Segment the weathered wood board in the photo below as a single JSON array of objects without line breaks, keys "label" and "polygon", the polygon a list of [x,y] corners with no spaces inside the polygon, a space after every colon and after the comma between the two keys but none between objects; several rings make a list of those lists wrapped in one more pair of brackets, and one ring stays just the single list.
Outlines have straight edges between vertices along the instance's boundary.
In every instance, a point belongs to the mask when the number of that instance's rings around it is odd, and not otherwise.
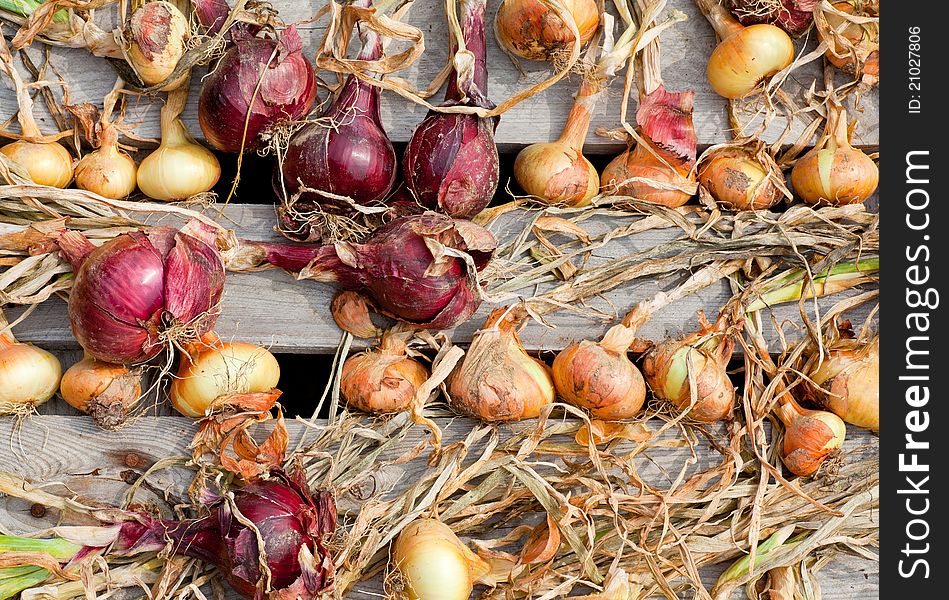
[{"label": "weathered wood board", "polygon": [[[670,0],[667,10],[681,10],[689,19],[670,28],[661,36],[663,73],[666,88],[676,91],[695,89],[695,110],[694,121],[700,144],[715,144],[729,139],[726,101],[710,89],[705,72],[707,58],[716,44],[715,33],[691,0]],[[552,140],[560,134],[580,80],[574,75],[504,113],[495,138],[502,150],[516,149],[535,142]],[[416,0],[407,20],[424,32],[426,50],[423,56],[405,72],[398,74],[419,88],[425,88],[447,60],[447,31],[442,0]],[[105,60],[93,57],[84,50],[53,49],[51,62],[69,83],[71,100],[75,103],[87,101],[101,105],[103,96],[112,88],[116,75],[113,69]],[[547,64],[522,61],[520,72],[494,39],[491,26],[501,0],[489,0],[487,12],[490,97],[498,103],[547,78],[551,73]],[[587,152],[610,153],[622,149],[622,144],[598,137],[593,133],[596,127],[615,128],[619,126],[622,80],[616,80],[597,106],[587,141]],[[386,94],[382,103],[383,120],[392,141],[406,142],[425,112],[424,108],[392,94]],[[860,109],[850,114],[860,122],[855,132],[855,143],[874,147],[879,141],[879,97],[875,90],[863,97]],[[137,123],[136,135],[158,138],[158,102],[142,98],[134,101],[127,118],[127,123]],[[815,80],[823,82],[821,59],[794,71],[782,89],[802,107],[803,93]],[[311,19],[323,2],[276,1],[276,5],[287,24]],[[327,25],[324,18],[321,22],[301,24],[299,28],[307,54],[312,57]],[[197,97],[201,80],[200,73],[192,79],[192,92],[184,117],[192,133],[199,137],[201,132],[197,120]],[[0,87],[0,118],[5,119],[13,115],[13,93],[6,87]],[[764,139],[774,142],[787,123],[780,117],[772,123]],[[795,121],[788,143],[793,143],[811,118],[804,115]],[[799,56],[816,46],[813,31],[807,40],[797,41]],[[635,99],[630,105],[629,121],[634,123]],[[34,50],[34,60],[41,61],[40,51]],[[845,83],[844,75],[838,74],[838,85]],[[605,2],[612,13],[612,2]],[[441,101],[438,93],[432,101]]]},{"label": "weathered wood board", "polygon": [[[14,473],[34,482],[65,484],[76,495],[111,502],[121,502],[128,488],[122,471],[141,473],[159,458],[188,455],[188,445],[195,432],[194,421],[181,417],[144,417],[118,432],[105,432],[98,429],[85,417],[40,416],[31,418],[17,425],[10,419],[0,419],[0,470]],[[825,599],[848,600],[878,596],[878,563],[841,555],[818,573]],[[692,453],[686,447],[657,447],[636,459],[638,472],[646,481],[665,482],[669,472],[675,473]],[[58,516],[54,510],[39,518],[32,516],[28,502],[0,497],[0,532],[24,533],[48,528]],[[150,477],[151,488],[182,497],[188,482],[187,471],[162,470]],[[850,427],[844,451],[851,455],[878,451],[878,437]],[[438,419],[447,444],[464,438],[471,426],[471,421],[463,418]],[[379,580],[360,583],[348,597],[354,600],[367,600],[378,597],[383,590]],[[409,482],[425,465],[423,457],[404,465],[391,481]],[[719,459],[702,441],[694,471],[710,467]],[[420,428],[415,428],[406,439],[404,447],[409,447],[420,441],[426,433]],[[703,569],[703,579],[711,586],[724,566]],[[289,425],[292,448],[304,427],[292,421]],[[394,459],[398,454],[390,452],[381,456],[380,460]],[[150,493],[146,488],[137,499],[147,500]]]},{"label": "weathered wood board", "polygon": [[[289,274],[278,271],[269,272],[233,274],[228,277],[217,330],[222,337],[239,339],[268,346],[276,352],[330,353],[335,350],[341,334],[328,310],[334,286],[310,281],[295,281]],[[617,319],[637,304],[673,287],[682,280],[682,276],[666,279],[646,278],[627,283],[599,298],[590,299],[588,305],[616,318],[601,319],[563,310],[550,315],[548,321],[555,329],[532,323],[521,334],[522,341],[531,351],[557,351],[576,340],[600,336]],[[692,330],[696,327],[696,313],[702,309],[712,318],[732,295],[725,280],[661,309],[640,331],[643,339],[658,340]],[[52,298],[37,308],[16,330],[18,338],[51,349],[76,349],[77,345],[68,328],[65,301]],[[273,207],[254,205],[229,205],[221,222],[235,227],[239,235],[251,239],[278,239],[272,231],[274,216]],[[615,240],[596,251],[596,259],[621,256],[653,247],[684,236],[677,227],[649,231]],[[774,332],[773,323],[787,323],[785,330],[788,340],[796,340],[801,332],[791,323],[801,323],[797,302],[774,307],[772,321],[770,312],[764,313],[765,335],[776,352],[780,350],[780,339]],[[523,229],[527,213],[521,212],[499,219],[491,228],[499,240],[509,240]],[[484,303],[477,314],[450,334],[456,343],[467,344],[483,322],[492,305]],[[861,323],[872,306],[864,304],[849,315],[855,323]],[[858,292],[853,290],[819,301],[824,309],[842,298]],[[520,293],[525,297],[533,295],[535,289],[529,288]],[[584,224],[594,234],[597,224]],[[18,309],[10,308],[11,316],[17,316]]]}]

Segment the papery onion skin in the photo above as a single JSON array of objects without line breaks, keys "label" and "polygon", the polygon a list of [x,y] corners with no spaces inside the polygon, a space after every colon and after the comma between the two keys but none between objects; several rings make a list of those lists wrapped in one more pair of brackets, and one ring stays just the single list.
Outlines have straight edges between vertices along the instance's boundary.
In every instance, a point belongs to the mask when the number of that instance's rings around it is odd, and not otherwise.
[{"label": "papery onion skin", "polygon": [[189,335],[201,335],[213,328],[224,285],[224,264],[216,248],[212,246],[214,233],[198,222],[191,221],[180,231],[164,226],[117,236],[96,250],[78,232],[68,232],[59,240],[60,248],[73,265],[75,277],[69,300],[68,311],[72,330],[78,342],[89,355],[104,362],[120,364],[137,364],[153,358],[171,342],[186,343]]},{"label": "papery onion skin", "polygon": [[864,346],[845,344],[841,347],[828,350],[827,355],[809,374],[810,381],[808,385],[809,396],[848,423],[877,432],[880,426],[879,401],[879,336]]},{"label": "papery onion skin", "polygon": [[[212,504],[208,515],[202,518],[179,521],[160,520],[145,514],[134,513],[135,520],[123,522],[118,538],[109,550],[113,556],[165,551],[170,541],[172,554],[188,556],[213,564],[237,593],[246,598],[262,598],[256,589],[264,576],[259,562],[265,556],[272,596],[286,598],[315,598],[332,583],[334,570],[330,551],[325,545],[336,529],[336,508],[332,493],[323,491],[312,497],[302,477],[294,478],[280,471],[271,471],[268,477],[232,490],[234,507],[242,516],[238,519],[223,499]],[[263,553],[258,550],[258,536],[264,541]],[[247,522],[253,523],[257,531],[248,528]]]},{"label": "papery onion skin", "polygon": [[136,189],[137,181],[137,167],[134,161],[128,154],[110,145],[89,153],[80,160],[75,169],[75,183],[78,188],[91,191],[104,197],[114,199],[119,199],[127,197]]},{"label": "papery onion skin", "polygon": [[[499,182],[499,158],[494,136],[497,119],[483,119],[475,115],[443,113],[430,111],[416,127],[403,155],[403,177],[407,190],[415,200],[427,208],[440,210],[455,218],[470,218],[485,208],[492,200]],[[486,108],[495,107],[487,97],[487,76],[484,19],[485,0],[464,0],[461,4],[460,20],[467,50],[474,56],[474,65],[467,81],[459,81],[459,74],[452,68],[443,106],[475,106]]]},{"label": "papery onion skin", "polygon": [[[872,85],[879,83],[879,24],[873,22],[861,24],[847,22],[840,34],[854,46],[853,50],[847,48],[832,35],[822,35],[826,32],[819,28],[820,38],[829,45],[825,55],[828,61],[840,70],[868,81]],[[832,3],[832,7],[844,13],[867,17],[877,15],[878,6],[874,7],[864,0],[849,0]],[[827,25],[836,31],[846,19],[827,11],[826,16]]]},{"label": "papery onion skin", "polygon": [[[62,369],[58,359],[47,351],[32,345],[14,342],[11,337],[0,333],[0,414],[16,413],[21,410],[28,410],[49,400],[56,393],[62,373]],[[0,330],[5,324],[0,316]]]},{"label": "papery onion skin", "polygon": [[607,420],[619,420],[631,418],[638,414],[645,402],[646,388],[642,373],[628,358],[625,351],[618,351],[588,340],[570,345],[556,356],[552,366],[553,378],[558,395],[571,404],[589,411],[596,418]]},{"label": "papery onion skin", "polygon": [[[502,47],[512,54],[528,60],[550,60],[569,56],[576,39],[569,27],[553,9],[536,0],[503,0],[495,17],[495,30],[498,41]],[[580,35],[580,45],[584,44],[590,40],[598,28],[600,16],[596,3],[592,0],[566,0],[563,4],[574,20]]]},{"label": "papery onion skin", "polygon": [[729,0],[729,7],[733,15],[738,19],[740,23],[747,26],[762,23],[769,23],[780,27],[793,37],[800,36],[808,30],[813,20],[813,10],[819,0]]},{"label": "papery onion skin", "polygon": [[713,52],[708,62],[707,73],[708,79],[714,91],[725,98],[737,99],[747,96],[757,88],[760,81],[787,67],[794,58],[794,46],[787,34],[778,27],[767,24],[752,25],[722,41]]},{"label": "papery onion skin", "polygon": [[302,117],[308,113],[316,97],[316,83],[312,66],[302,52],[302,41],[292,25],[279,33],[278,39],[256,38],[238,40],[204,80],[201,90],[198,109],[199,122],[207,140],[213,147],[224,152],[233,153],[258,149],[264,143],[261,136],[279,121],[291,121]]},{"label": "papery onion skin", "polygon": [[335,294],[330,307],[333,318],[338,327],[358,338],[375,338],[383,336],[383,332],[371,319],[370,310],[375,311],[375,307],[367,297],[361,293],[343,290]]},{"label": "papery onion skin", "polygon": [[782,461],[791,472],[802,477],[807,477],[816,473],[824,462],[838,453],[843,444],[846,433],[846,425],[837,415],[826,411],[807,410],[799,406],[794,400],[789,398],[777,409],[779,417],[785,425],[784,439],[781,452]]},{"label": "papery onion skin", "polygon": [[126,421],[132,408],[142,395],[141,372],[126,366],[98,361],[88,355],[67,369],[60,383],[60,394],[67,403],[81,412],[91,415],[96,424],[105,429],[112,430],[121,427]]},{"label": "papery onion skin", "polygon": [[693,194],[674,189],[663,189],[642,181],[628,181],[633,178],[642,178],[675,186],[687,173],[674,173],[651,152],[642,146],[650,142],[645,141],[617,156],[605,167],[601,177],[601,181],[606,192],[615,195],[623,195],[673,208],[686,204],[691,198]]},{"label": "papery onion skin", "polygon": [[222,341],[212,332],[187,346],[178,371],[171,385],[170,396],[172,406],[183,415],[196,418],[205,416],[215,400],[222,395],[268,392],[277,386],[280,376],[279,362],[267,349],[251,343],[236,341]]},{"label": "papery onion skin", "polygon": [[516,326],[524,317],[518,310],[502,307],[494,310],[488,317],[483,328],[477,332],[466,355],[447,379],[449,406],[458,413],[487,422],[500,422],[536,418],[545,407],[555,401],[556,393],[550,369],[545,363],[527,354],[516,333]]},{"label": "papery onion skin", "polygon": [[750,155],[739,150],[722,152],[703,162],[698,171],[698,180],[718,203],[729,209],[738,210],[762,210],[772,207],[780,201],[784,193],[770,178],[768,170]]},{"label": "papery onion skin", "polygon": [[185,51],[185,44],[189,31],[187,19],[173,3],[162,1],[154,1],[144,4],[133,13],[125,32],[125,36],[128,41],[127,52],[128,58],[138,76],[147,87],[164,82],[173,73]]},{"label": "papery onion skin", "polygon": [[19,140],[0,147],[2,153],[25,168],[33,181],[39,185],[60,188],[66,188],[73,178],[73,160],[67,149],[57,142],[42,143]]},{"label": "papery onion skin", "polygon": [[393,546],[392,557],[393,565],[401,573],[407,597],[411,600],[467,600],[479,578],[491,568],[461,542],[450,528],[435,519],[420,518],[407,525],[400,533]]},{"label": "papery onion skin", "polygon": [[418,361],[406,354],[405,334],[390,331],[385,334],[378,348],[373,348],[348,358],[343,366],[340,382],[340,392],[347,405],[367,413],[384,414],[404,411],[410,407],[417,391],[429,377],[429,370]]}]

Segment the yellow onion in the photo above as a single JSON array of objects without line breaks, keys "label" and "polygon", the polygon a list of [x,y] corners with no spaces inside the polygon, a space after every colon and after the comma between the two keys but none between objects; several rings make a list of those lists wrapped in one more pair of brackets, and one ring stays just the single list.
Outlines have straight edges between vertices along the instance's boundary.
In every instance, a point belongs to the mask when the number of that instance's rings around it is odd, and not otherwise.
[{"label": "yellow onion", "polygon": [[827,459],[831,458],[839,453],[845,439],[846,425],[837,415],[826,411],[803,409],[792,397],[787,397],[776,410],[778,416],[785,426],[784,440],[781,450],[781,458],[787,468],[796,475],[804,477],[813,475]]},{"label": "yellow onion", "polygon": [[0,312],[0,414],[21,414],[31,411],[35,406],[45,403],[56,393],[62,373],[61,365],[56,357],[47,351],[29,344],[19,343],[10,332],[2,333],[7,324]]},{"label": "yellow onion", "polygon": [[[728,418],[734,409],[735,390],[726,370],[734,348],[734,339],[723,330],[727,322],[723,316],[714,326],[703,325],[701,330],[682,339],[665,341],[648,352],[643,360],[643,372],[648,385],[658,399],[671,403],[681,411],[689,410],[688,417],[703,422],[714,422]],[[694,406],[692,402],[693,391],[690,382],[690,374],[696,383]]]},{"label": "yellow onion", "polygon": [[86,355],[83,359],[73,365],[65,372],[60,383],[60,394],[67,403],[81,412],[91,415],[96,423],[105,429],[116,429],[124,424],[130,412],[142,395],[141,374],[140,370],[121,365],[103,362]]},{"label": "yellow onion", "polygon": [[67,149],[57,142],[34,142],[26,140],[19,140],[3,146],[0,151],[5,155],[25,168],[31,178],[36,184],[59,188],[65,188],[73,178],[73,159]]},{"label": "yellow onion", "polygon": [[174,71],[185,51],[189,28],[187,19],[174,4],[164,1],[151,1],[143,5],[132,14],[124,33],[127,43],[126,52],[128,60],[143,83],[148,87],[165,81]]},{"label": "yellow onion", "polygon": [[553,204],[564,204],[575,207],[587,205],[598,192],[600,184],[598,171],[583,154],[583,146],[589,127],[593,108],[602,87],[590,77],[586,77],[576,99],[560,137],[555,142],[531,144],[519,152],[514,163],[514,177],[525,192],[543,201]]},{"label": "yellow onion", "polygon": [[[575,42],[575,37],[567,23],[550,7],[538,0],[503,0],[495,17],[495,32],[499,44],[510,53],[529,60],[550,60],[569,55]],[[590,40],[596,31],[600,20],[599,10],[594,0],[562,0],[563,6],[573,18],[580,36],[581,45]]]},{"label": "yellow onion", "polygon": [[864,152],[851,146],[845,108],[830,101],[823,134],[813,148],[796,162],[792,170],[790,180],[795,193],[809,204],[838,206],[863,202],[872,196],[879,184],[879,168]]},{"label": "yellow onion", "polygon": [[224,395],[268,392],[277,386],[280,375],[280,368],[275,357],[265,348],[245,342],[223,342],[214,333],[209,333],[187,347],[170,391],[172,406],[182,414],[193,417],[202,417],[218,397]]},{"label": "yellow onion", "polygon": [[490,576],[491,566],[463,544],[448,526],[435,519],[419,518],[409,524],[401,531],[394,544],[392,554],[393,565],[399,571],[404,588],[403,592],[409,600],[468,600],[475,584],[493,585],[494,581]]},{"label": "yellow onion", "polygon": [[879,431],[879,337],[876,337],[866,344],[851,340],[840,340],[828,350],[822,361],[812,365],[808,373],[810,381],[808,388],[810,398],[835,414],[847,423],[874,431]]},{"label": "yellow onion", "polygon": [[114,127],[109,125],[104,130],[100,138],[101,144],[99,148],[83,157],[75,167],[75,183],[78,188],[93,192],[107,198],[118,199],[126,197],[135,190],[137,181],[137,167],[133,159],[118,147],[116,133]]},{"label": "yellow onion", "polygon": [[640,133],[638,143],[613,159],[604,169],[601,179],[604,192],[617,195],[624,195],[674,208],[684,205],[695,194],[695,184],[692,173],[697,151],[697,140],[692,119],[694,92],[668,92],[660,82],[650,93],[642,95],[636,117]]},{"label": "yellow onion", "polygon": [[833,9],[849,15],[871,19],[878,19],[862,23],[856,23],[831,11],[818,8],[816,21],[819,38],[827,43],[828,47],[825,55],[829,62],[846,73],[850,74],[872,86],[879,82],[879,36],[878,3],[865,0],[846,0],[832,3]]},{"label": "yellow onion", "polygon": [[718,0],[696,0],[697,5],[709,21],[722,41],[713,51],[707,64],[707,76],[713,90],[721,96],[731,99],[741,98],[753,92],[763,80],[790,65],[794,57],[794,46],[788,34],[779,27],[769,24],[756,24],[744,28]]},{"label": "yellow onion", "polygon": [[483,328],[476,333],[465,357],[448,378],[449,405],[458,413],[487,422],[510,421],[537,417],[542,409],[555,401],[555,390],[549,366],[527,354],[519,339],[516,328],[527,317],[525,312],[518,308],[502,307],[493,311],[488,317]]},{"label": "yellow onion", "polygon": [[384,334],[378,347],[350,357],[343,365],[340,382],[341,395],[349,406],[368,413],[391,413],[409,409],[417,391],[429,377],[428,368],[407,355],[407,343],[414,333],[397,326]]},{"label": "yellow onion", "polygon": [[779,202],[784,195],[790,195],[784,184],[784,176],[772,157],[764,148],[764,144],[759,141],[747,145],[722,147],[711,150],[701,159],[698,171],[698,180],[714,199],[725,208],[736,210],[761,210],[769,208]]},{"label": "yellow onion", "polygon": [[642,372],[628,359],[627,352],[634,339],[635,330],[623,324],[619,324],[610,329],[601,341],[595,342],[588,340],[572,343],[556,356],[552,366],[553,380],[559,396],[571,404],[584,409],[598,419],[611,420],[627,419],[636,415],[644,405],[646,389]]}]

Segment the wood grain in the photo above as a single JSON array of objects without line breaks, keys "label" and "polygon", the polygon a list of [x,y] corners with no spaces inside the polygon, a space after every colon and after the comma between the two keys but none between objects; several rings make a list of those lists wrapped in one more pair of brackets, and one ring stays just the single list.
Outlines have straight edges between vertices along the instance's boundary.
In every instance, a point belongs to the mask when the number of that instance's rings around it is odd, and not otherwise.
[{"label": "wood grain", "polygon": [[[285,272],[269,272],[232,274],[228,278],[217,330],[223,338],[234,338],[270,347],[275,352],[300,353],[330,353],[335,350],[341,334],[328,310],[334,290],[332,286],[311,281],[296,281]],[[658,340],[688,332],[697,327],[696,314],[700,309],[710,316],[715,315],[731,295],[727,283],[721,282],[661,309],[640,331],[642,339]],[[522,342],[531,351],[558,351],[577,339],[587,339],[601,335],[616,319],[603,320],[575,312],[559,311],[548,316],[549,327],[533,322],[521,334]],[[69,330],[65,302],[58,298],[50,298],[16,329],[17,338],[54,350],[76,350],[77,345]],[[678,284],[683,276],[662,279],[654,278],[635,280],[588,302],[589,307],[619,318],[636,304]],[[272,231],[273,207],[257,205],[229,205],[221,222],[236,228],[239,235],[251,239],[278,239]],[[661,245],[684,235],[680,229],[669,228],[648,231],[615,240],[595,252],[594,261],[624,255]],[[775,334],[774,323],[782,324],[789,342],[799,338],[800,309],[796,303],[788,303],[764,314],[765,334],[775,352],[780,350],[779,336]],[[496,221],[491,228],[499,240],[509,240],[523,229],[527,213],[517,212]],[[478,313],[450,334],[456,343],[466,344],[482,324],[491,307],[485,302]],[[584,224],[592,233],[623,224],[616,219],[602,219]],[[871,307],[865,304],[848,314],[855,323],[862,322]],[[823,309],[837,301],[857,292],[850,291],[819,301]],[[522,293],[526,298],[534,294],[534,289],[525,289]],[[20,312],[14,308],[9,311],[14,317]],[[549,283],[538,290],[550,289]]]},{"label": "wood grain", "polygon": [[[668,10],[677,9],[687,14],[689,19],[664,32],[661,39],[664,80],[667,88],[676,91],[695,89],[695,126],[700,144],[713,144],[728,140],[729,132],[725,100],[710,90],[705,73],[706,60],[717,42],[712,29],[691,0],[670,0]],[[502,150],[517,149],[527,144],[556,138],[561,131],[579,83],[577,77],[569,77],[504,114],[495,137]],[[116,73],[106,61],[93,57],[83,50],[53,49],[51,63],[69,81],[71,102],[92,102],[101,106],[102,98],[112,87]],[[407,21],[421,29],[425,36],[426,51],[416,64],[400,75],[421,88],[429,83],[447,60],[446,28],[441,0],[416,0]],[[522,74],[499,48],[491,32],[491,24],[501,0],[488,0],[488,60],[490,76],[490,97],[498,103],[547,78],[550,70],[544,63],[521,62]],[[614,82],[596,109],[587,141],[589,153],[616,153],[624,144],[597,137],[592,131],[597,127],[618,128],[623,89],[621,79]],[[407,141],[425,109],[393,94],[386,94],[382,103],[383,121],[392,141]],[[874,146],[879,142],[879,102],[877,90],[864,97],[859,111],[852,111],[851,116],[859,119],[855,140],[858,144]],[[138,136],[157,138],[159,100],[133,99],[126,122],[138,125],[135,131]],[[782,88],[800,106],[804,105],[803,94],[814,80],[823,81],[819,59],[794,72]],[[322,3],[278,0],[273,3],[288,24],[310,19]],[[311,58],[326,25],[324,21],[299,26],[306,51]],[[192,79],[192,92],[184,117],[192,133],[200,137],[201,132],[197,121],[197,90],[201,82],[200,74]],[[6,119],[16,111],[12,91],[3,86],[0,90],[0,115]],[[770,142],[776,139],[787,122],[776,118],[764,138]],[[809,120],[807,115],[795,120],[789,144],[794,142]],[[797,42],[799,53],[816,45],[813,32],[809,40]],[[634,100],[630,105],[629,121],[633,123],[636,104]],[[43,58],[37,48],[31,52],[38,65]],[[47,118],[40,124],[48,129],[52,122]],[[838,85],[844,83],[844,76],[839,74]],[[432,100],[440,101],[440,93]]]},{"label": "wood grain", "polygon": [[[188,454],[188,445],[195,430],[192,420],[181,417],[144,417],[119,432],[102,432],[86,417],[41,416],[17,424],[9,418],[0,420],[0,437],[4,450],[0,452],[0,470],[15,473],[31,481],[49,484],[51,492],[69,490],[83,497],[112,503],[121,502],[128,488],[128,474],[141,473],[160,458]],[[829,564],[820,574],[825,599],[838,600],[875,596],[878,588],[878,564],[846,556]],[[638,472],[647,481],[667,484],[668,473],[675,473],[692,453],[686,447],[657,447],[636,458]],[[49,527],[60,516],[51,510],[42,519],[31,516],[29,504],[16,499],[0,497],[0,530],[15,533],[24,533]],[[159,501],[156,492],[181,497],[189,481],[189,472],[183,469],[165,469],[149,477],[152,492],[144,488],[137,501]],[[878,452],[878,438],[864,431],[850,428],[845,452]],[[437,419],[444,432],[446,444],[462,439],[471,427],[471,421],[463,418]],[[374,598],[382,590],[378,580],[360,583],[348,597],[359,600]],[[409,482],[425,468],[423,457],[400,467],[399,481]],[[703,441],[697,449],[699,459],[692,469],[697,471],[715,463],[714,453]],[[406,448],[422,439],[423,431],[417,427],[405,440]],[[723,567],[703,570],[703,578],[711,585]],[[304,428],[292,421],[289,425],[292,446]],[[397,453],[381,455],[380,460],[396,458]],[[342,498],[341,502],[357,502],[354,498]],[[676,433],[668,433],[662,439],[675,437]]]}]

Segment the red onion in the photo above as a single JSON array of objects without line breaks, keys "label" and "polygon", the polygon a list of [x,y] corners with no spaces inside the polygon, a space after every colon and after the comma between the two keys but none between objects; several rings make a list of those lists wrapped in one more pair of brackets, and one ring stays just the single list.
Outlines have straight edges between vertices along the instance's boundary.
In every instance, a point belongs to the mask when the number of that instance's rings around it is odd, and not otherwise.
[{"label": "red onion", "polygon": [[[258,148],[262,143],[261,136],[279,121],[298,119],[309,111],[316,97],[315,76],[311,65],[302,52],[302,41],[292,25],[281,32],[276,39],[264,38],[238,39],[203,82],[199,101],[198,114],[201,127],[208,142],[218,150],[235,153]],[[245,140],[245,122],[247,127]]]},{"label": "red onion", "polygon": [[[491,201],[497,188],[499,177],[499,158],[493,135],[498,119],[483,119],[475,115],[449,114],[430,111],[414,131],[403,156],[403,174],[407,188],[418,202],[429,208],[442,210],[452,216],[462,218],[471,217],[485,208]],[[475,106],[492,109],[494,105],[487,98],[487,76],[484,22],[485,0],[461,0],[462,13],[460,20],[466,49],[474,55],[473,69],[467,75],[452,70],[443,106]]]},{"label": "red onion", "polygon": [[222,295],[225,273],[224,264],[216,248],[215,230],[193,219],[179,231],[166,226],[120,235],[97,249],[81,233],[70,231],[61,235],[59,242],[62,253],[73,265],[75,278],[69,299],[68,312],[73,332],[78,342],[89,355],[101,361],[119,364],[134,364],[150,360],[171,342],[182,343],[198,337],[212,328],[217,318],[216,309]]},{"label": "red onion", "polygon": [[[299,232],[299,237],[308,240],[319,239],[319,232],[310,232],[310,223],[302,223],[295,215],[318,212],[324,212],[350,215],[355,212],[349,203],[317,192],[303,191],[296,200],[292,198],[304,187],[348,198],[361,205],[380,205],[391,190],[395,180],[397,160],[393,146],[382,126],[380,111],[380,89],[349,75],[338,95],[318,121],[304,126],[291,139],[275,181],[278,195],[282,197],[284,188],[291,198],[278,210],[285,231]],[[375,32],[360,27],[363,47],[358,60],[377,60],[382,54],[381,37]]]},{"label": "red onion", "polygon": [[[206,28],[208,35],[215,35],[220,31],[230,14],[231,8],[226,0],[192,0],[195,15],[199,23]],[[226,34],[225,39],[232,40],[254,37],[261,29],[258,24],[234,20]]]},{"label": "red onion", "polygon": [[803,34],[810,26],[813,20],[813,11],[818,2],[817,0],[729,0],[729,9],[742,25],[750,25],[764,23],[772,24],[782,28],[793,37]]},{"label": "red onion", "polygon": [[[334,568],[325,543],[336,529],[336,505],[330,492],[320,492],[314,499],[303,481],[280,471],[270,471],[270,477],[232,490],[233,504],[241,516],[239,520],[229,502],[217,497],[208,498],[209,512],[205,517],[178,521],[159,519],[145,513],[128,513],[105,554],[112,556],[131,556],[146,552],[160,552],[170,547],[171,554],[191,557],[215,565],[234,590],[246,598],[315,598],[332,583]],[[270,573],[269,585],[262,571],[258,534],[264,545],[263,554]],[[79,556],[95,549],[85,548]],[[257,531],[247,525],[248,520]]]},{"label": "red onion", "polygon": [[[238,262],[251,270],[265,263],[299,273],[298,277],[336,283],[346,289],[365,292],[373,298],[382,313],[420,328],[445,329],[454,327],[472,315],[480,304],[480,297],[470,265],[479,271],[488,264],[497,243],[489,231],[469,221],[453,219],[437,213],[427,212],[423,214],[399,218],[373,232],[362,244],[343,242],[325,246],[277,244],[244,242],[248,254],[228,263],[236,269]],[[456,255],[465,252],[470,262]]]}]

